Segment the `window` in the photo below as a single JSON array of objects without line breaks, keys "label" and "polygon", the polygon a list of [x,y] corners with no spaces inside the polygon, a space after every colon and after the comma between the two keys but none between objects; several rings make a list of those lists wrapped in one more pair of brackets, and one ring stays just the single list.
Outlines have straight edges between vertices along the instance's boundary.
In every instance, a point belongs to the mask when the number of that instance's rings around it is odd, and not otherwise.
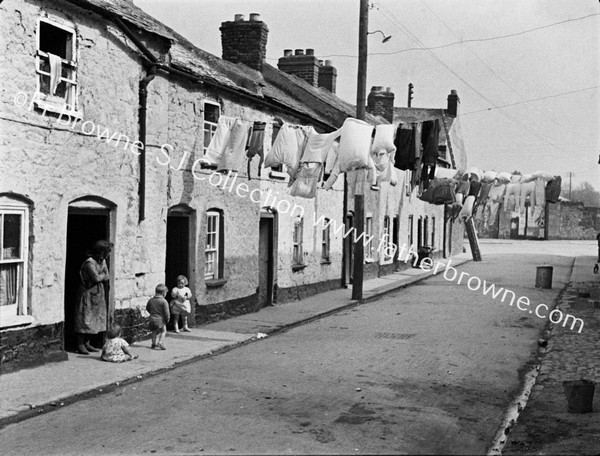
[{"label": "window", "polygon": [[413,246],[414,238],[413,225],[414,219],[413,215],[409,215],[408,220],[408,236],[409,248]]},{"label": "window", "polygon": [[57,112],[73,114],[77,109],[77,59],[75,30],[71,27],[50,22],[45,19],[40,19],[38,25],[36,63],[36,71],[38,79],[36,106],[42,109]]},{"label": "window", "polygon": [[223,212],[217,209],[211,209],[207,211],[206,239],[205,254],[205,280],[218,279],[223,278],[223,256],[224,248],[223,235],[224,231],[223,220]]},{"label": "window", "polygon": [[423,246],[427,246],[428,245],[427,243],[429,235],[429,225],[428,227],[429,220],[427,215],[424,219],[423,237],[422,244]]},{"label": "window", "polygon": [[392,251],[392,240],[391,225],[389,216],[384,216],[383,233],[383,245],[385,246],[382,250],[382,258],[384,262],[389,262],[393,257],[389,255]]},{"label": "window", "polygon": [[[365,228],[364,239],[371,239],[373,231],[373,219],[371,215],[370,215],[365,218]],[[364,252],[365,260],[373,261],[373,244],[372,239],[365,247]]]},{"label": "window", "polygon": [[220,105],[214,102],[204,101],[204,126],[203,124],[204,131],[204,155],[217,129],[218,124],[218,120],[220,116]]},{"label": "window", "polygon": [[28,241],[29,237],[28,228],[28,209],[26,204],[0,204],[0,319],[3,324],[9,322],[17,317],[27,314],[27,305],[26,301],[27,289]]},{"label": "window", "polygon": [[431,225],[432,230],[431,231],[431,240],[430,247],[433,248],[435,247],[435,217],[432,217],[432,221]]},{"label": "window", "polygon": [[293,265],[304,265],[303,250],[303,220],[301,217],[297,217],[294,224],[293,239]]},{"label": "window", "polygon": [[330,262],[330,219],[326,218],[323,220],[325,221],[324,226],[322,233],[322,253],[321,258],[322,262]]}]

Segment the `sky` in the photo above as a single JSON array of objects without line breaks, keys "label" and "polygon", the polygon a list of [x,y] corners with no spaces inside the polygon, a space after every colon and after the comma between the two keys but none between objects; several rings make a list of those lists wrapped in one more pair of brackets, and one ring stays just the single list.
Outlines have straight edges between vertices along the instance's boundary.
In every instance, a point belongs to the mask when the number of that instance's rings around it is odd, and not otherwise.
[{"label": "sky", "polygon": [[[383,44],[381,33],[372,33],[368,38],[367,92],[374,86],[390,87],[395,94],[395,106],[406,106],[408,83],[414,84],[413,107],[444,108],[451,89],[457,90],[460,100],[459,116],[469,165],[488,170],[529,173],[541,170],[563,177],[563,196],[568,196],[569,184],[574,188],[586,181],[600,191],[600,2],[592,0],[372,0],[369,15],[369,31],[379,30],[392,38]],[[268,27],[267,62],[276,67],[284,49],[314,49],[317,58],[330,60],[337,69],[337,96],[356,104],[359,0],[134,0],[135,4],[184,36],[197,46],[217,56],[221,57],[220,23],[233,20],[235,14],[259,13]]]}]

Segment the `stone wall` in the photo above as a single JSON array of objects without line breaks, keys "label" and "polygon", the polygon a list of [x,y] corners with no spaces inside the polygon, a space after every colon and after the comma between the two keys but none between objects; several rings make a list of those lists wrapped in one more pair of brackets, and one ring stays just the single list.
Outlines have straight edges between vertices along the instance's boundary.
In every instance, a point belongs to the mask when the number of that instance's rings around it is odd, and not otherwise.
[{"label": "stone wall", "polygon": [[597,235],[600,231],[600,208],[594,207],[586,207],[581,203],[563,201],[553,204],[549,204],[548,225],[549,230],[548,235],[548,239],[591,239],[595,240]]}]

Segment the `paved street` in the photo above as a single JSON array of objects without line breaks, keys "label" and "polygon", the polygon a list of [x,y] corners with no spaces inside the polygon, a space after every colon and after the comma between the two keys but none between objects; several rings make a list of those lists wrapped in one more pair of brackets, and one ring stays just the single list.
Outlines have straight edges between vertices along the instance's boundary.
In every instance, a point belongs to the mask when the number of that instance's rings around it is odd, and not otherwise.
[{"label": "paved street", "polygon": [[[536,354],[538,337],[546,321],[452,282],[438,275],[377,300],[211,358],[207,358],[117,390],[8,427],[0,432],[2,454],[199,454],[299,454],[415,454],[484,454],[498,429],[507,406],[520,386],[521,378]],[[484,262],[464,264],[459,269],[528,297],[532,303],[551,303],[566,283],[574,256],[588,248],[590,243],[493,243],[483,241]],[[536,266],[542,264],[554,265],[554,287],[551,291],[534,288]],[[225,320],[207,328],[226,331],[229,323]]]}]

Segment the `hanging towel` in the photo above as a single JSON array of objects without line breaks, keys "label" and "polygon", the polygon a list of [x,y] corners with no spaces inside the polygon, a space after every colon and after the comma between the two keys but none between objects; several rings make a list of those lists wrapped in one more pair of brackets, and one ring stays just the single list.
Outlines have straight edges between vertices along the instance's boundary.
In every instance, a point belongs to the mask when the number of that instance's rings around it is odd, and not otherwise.
[{"label": "hanging towel", "polygon": [[343,172],[358,168],[369,168],[369,158],[371,147],[371,139],[373,130],[373,126],[361,120],[353,118],[346,118],[339,132],[341,136],[338,154],[339,169]]},{"label": "hanging towel", "polygon": [[545,208],[545,191],[546,181],[542,178],[537,178],[535,182],[535,206],[539,208]]},{"label": "hanging towel", "polygon": [[226,116],[220,116],[217,124],[217,128],[213,136],[205,153],[205,160],[212,165],[218,165],[220,161],[226,146],[227,146],[232,129],[237,119]]},{"label": "hanging towel", "polygon": [[247,122],[238,119],[233,125],[229,139],[220,160],[217,171],[226,171],[228,170],[236,172],[240,170],[247,146],[249,133],[249,126]]},{"label": "hanging towel", "polygon": [[371,156],[375,170],[377,186],[383,182],[397,182],[395,175],[392,171],[395,157],[396,147],[393,142],[394,138],[394,133],[395,125],[382,124],[375,127],[375,137],[371,149]]},{"label": "hanging towel", "polygon": [[247,166],[247,171],[248,179],[251,179],[250,165],[252,160],[255,155],[259,155],[258,173],[259,177],[261,174],[261,170],[264,159],[264,154],[265,122],[255,121],[253,125],[248,147],[247,155],[248,159]]},{"label": "hanging towel", "polygon": [[339,142],[334,141],[328,151],[325,163],[325,168],[324,170],[325,174],[331,174],[337,161],[338,154]]},{"label": "hanging towel", "polygon": [[292,178],[295,174],[299,165],[299,156],[304,145],[306,137],[303,130],[284,124],[280,129],[274,142],[271,150],[265,158],[264,167],[275,167],[283,164],[287,167],[287,171]]},{"label": "hanging towel", "polygon": [[525,204],[529,195],[530,206],[533,207],[536,205],[536,198],[535,200],[536,192],[536,184],[534,180],[533,182],[521,183],[520,184],[521,187],[519,207],[522,208],[526,207]]},{"label": "hanging towel", "polygon": [[518,206],[520,198],[521,185],[517,183],[511,183],[506,185],[506,189],[504,199],[504,211],[519,211]]},{"label": "hanging towel", "polygon": [[305,162],[324,163],[335,139],[340,136],[339,130],[331,133],[323,134],[319,134],[311,127],[309,127],[307,138],[306,145],[302,154],[301,162]]},{"label": "hanging towel", "polygon": [[414,141],[415,131],[414,127],[409,129],[400,124],[397,130],[394,142],[397,149],[396,156],[396,160],[394,166],[399,169],[402,170],[414,169],[414,158],[415,146]]},{"label": "hanging towel", "polygon": [[57,88],[61,81],[62,73],[62,58],[54,54],[48,53],[50,70],[50,95],[55,95]]},{"label": "hanging towel", "polygon": [[308,162],[301,164],[296,178],[291,187],[290,192],[291,196],[300,197],[310,199],[315,197],[317,192],[317,186],[323,167],[321,163]]}]

